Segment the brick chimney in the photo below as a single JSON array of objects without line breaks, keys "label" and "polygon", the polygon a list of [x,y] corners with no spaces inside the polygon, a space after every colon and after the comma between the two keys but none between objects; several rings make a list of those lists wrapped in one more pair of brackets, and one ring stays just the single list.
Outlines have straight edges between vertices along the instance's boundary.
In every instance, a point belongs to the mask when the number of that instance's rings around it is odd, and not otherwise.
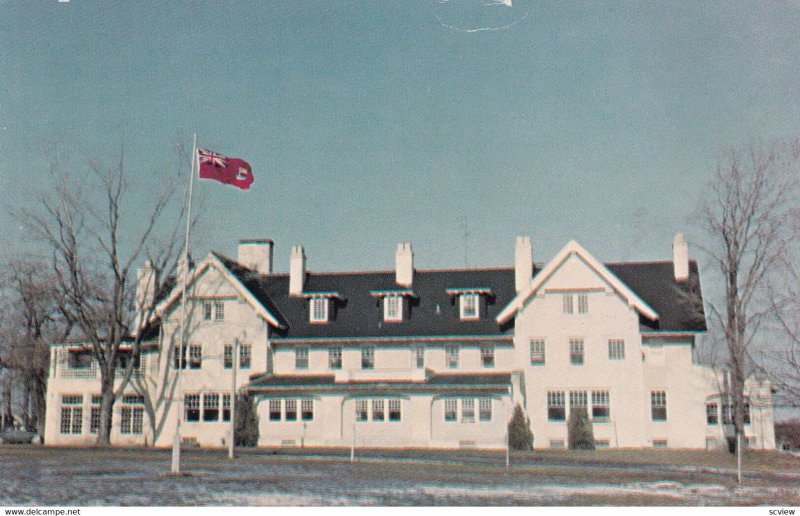
[{"label": "brick chimney", "polygon": [[238,250],[238,256],[237,261],[241,264],[261,274],[272,274],[272,269],[273,251],[274,241],[267,239],[258,239],[254,240],[240,240]]},{"label": "brick chimney", "polygon": [[396,283],[401,286],[411,287],[413,283],[413,253],[411,243],[400,243],[397,248],[396,255]]},{"label": "brick chimney", "polygon": [[306,258],[303,247],[299,245],[292,247],[290,262],[290,270],[289,293],[291,295],[299,295],[303,290],[306,271]]},{"label": "brick chimney", "polygon": [[521,292],[531,283],[532,277],[532,248],[529,236],[517,236],[515,246],[515,288],[517,293]]},{"label": "brick chimney", "polygon": [[683,234],[679,233],[674,237],[673,244],[673,256],[674,276],[676,281],[681,282],[688,280],[689,272],[688,245]]}]

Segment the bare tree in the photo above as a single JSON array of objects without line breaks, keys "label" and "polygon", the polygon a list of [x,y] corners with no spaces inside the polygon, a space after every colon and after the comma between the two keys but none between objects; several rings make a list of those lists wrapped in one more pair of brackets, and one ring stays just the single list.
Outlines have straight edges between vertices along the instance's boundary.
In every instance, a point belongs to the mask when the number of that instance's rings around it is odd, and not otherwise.
[{"label": "bare tree", "polygon": [[766,294],[769,276],[786,257],[788,247],[797,234],[797,196],[800,183],[800,141],[769,147],[753,144],[742,150],[733,150],[720,160],[708,186],[707,197],[700,210],[700,223],[707,234],[707,244],[703,245],[721,278],[725,288],[721,301],[708,303],[713,322],[724,339],[731,375],[728,395],[733,406],[734,427],[737,437],[743,435],[745,415],[745,381],[754,363],[753,342],[769,312]]},{"label": "bare tree", "polygon": [[770,285],[769,296],[775,323],[777,348],[773,347],[765,352],[765,369],[769,371],[772,379],[779,388],[779,398],[784,405],[792,407],[800,407],[800,263],[796,249],[780,267],[776,280]]},{"label": "bare tree", "polygon": [[126,172],[124,154],[121,150],[115,164],[105,165],[92,159],[77,176],[56,151],[48,155],[52,183],[49,190],[38,195],[38,203],[17,213],[17,217],[35,237],[44,242],[52,253],[56,280],[68,314],[91,349],[100,371],[100,422],[97,444],[110,445],[113,404],[125,389],[135,370],[146,328],[154,316],[153,303],[142,302],[152,296],[136,296],[135,266],[147,258],[155,271],[152,295],[164,289],[180,248],[179,232],[183,209],[173,210],[174,188],[163,188],[163,184],[179,183],[180,163],[188,163],[185,154],[179,160],[178,172],[173,179],[157,174],[150,175],[160,192],[148,192],[145,200],[131,204],[131,198],[141,198],[144,192],[131,189]]}]

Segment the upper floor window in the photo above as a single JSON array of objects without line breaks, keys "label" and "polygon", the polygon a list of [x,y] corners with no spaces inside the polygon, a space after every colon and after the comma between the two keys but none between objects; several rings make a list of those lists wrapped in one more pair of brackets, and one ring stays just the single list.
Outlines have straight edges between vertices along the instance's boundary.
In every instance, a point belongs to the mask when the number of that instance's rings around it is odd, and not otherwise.
[{"label": "upper floor window", "polygon": [[224,369],[232,369],[233,365],[233,345],[229,344],[224,345],[223,360],[223,365]]},{"label": "upper floor window", "polygon": [[331,347],[328,351],[329,365],[329,369],[334,370],[338,370],[342,368],[342,347]]},{"label": "upper floor window", "polygon": [[578,314],[587,314],[589,309],[588,298],[588,294],[577,294]]},{"label": "upper floor window", "polygon": [[251,359],[252,349],[251,345],[247,344],[241,345],[239,350],[240,354],[239,359],[239,365],[241,369],[249,369],[251,366]]},{"label": "upper floor window", "polygon": [[202,345],[189,345],[189,369],[201,369],[202,365]]},{"label": "upper floor window", "polygon": [[403,298],[399,296],[386,296],[384,299],[384,320],[393,322],[402,321],[402,306]]},{"label": "upper floor window", "polygon": [[303,346],[295,348],[295,365],[296,369],[308,369],[309,361],[309,350],[307,346]]},{"label": "upper floor window", "polygon": [[320,297],[315,297],[310,299],[310,322],[328,322],[328,298]]},{"label": "upper floor window", "polygon": [[216,300],[207,300],[203,302],[203,316],[204,320],[218,320],[216,321],[224,320],[224,310],[225,306],[224,301]]},{"label": "upper floor window", "polygon": [[570,339],[570,360],[571,364],[576,365],[583,365],[584,361],[584,343],[583,339]]},{"label": "upper floor window", "polygon": [[416,345],[413,349],[414,368],[421,369],[425,367],[425,349],[424,345]]},{"label": "upper floor window", "polygon": [[573,314],[574,308],[574,302],[572,294],[563,294],[562,300],[563,310],[563,314]]},{"label": "upper floor window", "polygon": [[667,421],[667,408],[666,391],[651,391],[651,417],[652,421]]},{"label": "upper floor window", "polygon": [[483,367],[488,368],[494,367],[495,357],[495,350],[494,345],[489,344],[485,344],[481,346],[481,360]]},{"label": "upper floor window", "polygon": [[374,346],[365,346],[361,348],[361,361],[362,369],[373,369],[375,365],[375,350]]},{"label": "upper floor window", "polygon": [[458,297],[460,298],[460,319],[479,319],[479,294],[462,294]]},{"label": "upper floor window", "polygon": [[624,340],[620,339],[610,339],[608,342],[608,355],[610,360],[623,360],[625,357],[625,344]]},{"label": "upper floor window", "polygon": [[451,369],[459,368],[459,347],[456,343],[456,345],[448,345],[445,349],[446,351],[447,367]]},{"label": "upper floor window", "polygon": [[545,341],[542,339],[535,339],[530,341],[530,361],[531,365],[545,365]]}]

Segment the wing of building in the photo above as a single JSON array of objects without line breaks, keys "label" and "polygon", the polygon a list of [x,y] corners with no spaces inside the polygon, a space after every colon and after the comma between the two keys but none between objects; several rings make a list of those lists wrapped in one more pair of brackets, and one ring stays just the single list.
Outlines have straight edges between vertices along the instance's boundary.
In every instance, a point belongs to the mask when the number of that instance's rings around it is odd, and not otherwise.
[{"label": "wing of building", "polygon": [[[180,293],[177,289],[157,301],[157,318],[126,393],[115,403],[112,438],[113,443],[170,446],[178,416],[183,438],[208,447],[224,446],[229,436],[232,392],[249,393],[256,402],[260,446],[332,446],[446,448],[505,448],[508,422],[515,406],[520,404],[530,420],[535,449],[567,447],[567,420],[572,410],[587,410],[597,447],[658,447],[702,449],[723,446],[732,431],[725,373],[697,363],[693,349],[706,330],[699,274],[681,234],[673,241],[673,259],[661,262],[601,263],[573,240],[545,265],[535,265],[529,238],[517,238],[512,268],[415,270],[411,244],[398,245],[394,270],[375,272],[318,273],[307,270],[305,249],[293,247],[288,275],[272,271],[273,243],[268,240],[241,241],[236,261],[213,252],[191,269],[188,290],[186,344],[182,359],[178,351]],[[87,350],[75,343],[52,346],[45,443],[61,445],[93,443],[99,420],[99,374]],[[763,378],[751,377],[747,382],[748,413],[745,430],[748,446],[764,449],[775,448],[770,384]]]}]

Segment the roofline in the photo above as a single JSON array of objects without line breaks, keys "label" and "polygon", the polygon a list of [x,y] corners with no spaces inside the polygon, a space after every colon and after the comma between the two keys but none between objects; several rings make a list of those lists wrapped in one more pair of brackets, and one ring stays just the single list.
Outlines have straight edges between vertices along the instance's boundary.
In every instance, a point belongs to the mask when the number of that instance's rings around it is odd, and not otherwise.
[{"label": "roofline", "polygon": [[708,333],[708,331],[682,330],[664,330],[662,331],[644,331],[640,332],[642,337],[651,336],[677,336],[700,335],[704,335]]},{"label": "roofline", "polygon": [[507,340],[513,342],[513,336],[507,335],[463,335],[427,336],[415,336],[377,336],[355,337],[314,337],[280,338],[270,337],[270,342],[277,343],[332,342],[342,342],[346,341],[357,342],[387,342],[408,340],[439,341],[466,340]]}]

